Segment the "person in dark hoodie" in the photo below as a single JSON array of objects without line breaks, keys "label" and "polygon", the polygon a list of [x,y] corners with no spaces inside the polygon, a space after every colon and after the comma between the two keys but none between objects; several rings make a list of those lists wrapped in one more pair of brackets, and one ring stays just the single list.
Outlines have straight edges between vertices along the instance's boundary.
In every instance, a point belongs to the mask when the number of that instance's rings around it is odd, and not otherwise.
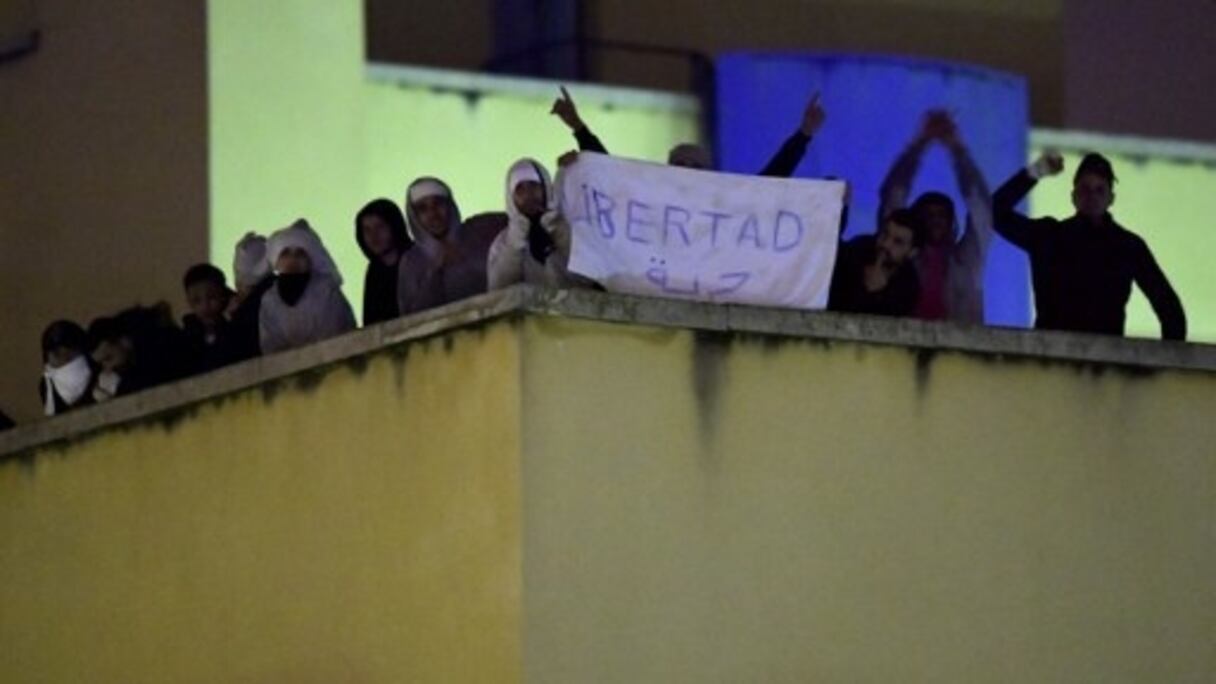
[{"label": "person in dark hoodie", "polygon": [[238,336],[228,316],[234,294],[228,287],[223,272],[211,264],[201,263],[188,269],[183,279],[183,285],[191,313],[183,317],[182,328],[188,350],[191,372],[198,373],[208,372],[240,360],[244,358]]},{"label": "person in dark hoodie", "polygon": [[41,346],[44,363],[43,376],[39,389],[45,415],[50,416],[58,415],[77,407],[94,403],[93,391],[97,383],[97,370],[88,356],[89,341],[87,333],[76,323],[64,320],[52,322],[44,331],[41,340]]},{"label": "person in dark hoodie", "polygon": [[[804,156],[813,137],[826,120],[826,114],[820,103],[819,93],[815,93],[809,101],[798,129],[787,139],[758,175],[776,177],[791,177]],[[572,98],[566,89],[561,87],[561,96],[554,101],[550,113],[559,117],[571,131],[579,146],[580,151],[608,154],[608,150],[582,119]],[[667,163],[674,166],[706,170],[713,170],[712,154],[704,147],[693,143],[683,143],[673,147],[669,152]],[[568,152],[559,161],[559,165],[566,165],[576,153]]]},{"label": "person in dark hoodie", "polygon": [[390,200],[381,198],[374,200],[363,207],[355,218],[356,241],[369,262],[365,276],[362,317],[363,325],[367,326],[395,318],[401,314],[397,297],[399,265],[403,256],[414,244],[408,234],[404,216],[395,203]]},{"label": "person in dark hoodie", "polygon": [[1042,178],[1063,172],[1063,159],[1058,153],[1048,152],[1027,168],[1018,172],[996,191],[993,198],[994,229],[1007,240],[1026,251],[1030,258],[1036,310],[1035,328],[1114,335],[1124,335],[1125,311],[1133,282],[1144,292],[1159,320],[1163,339],[1185,341],[1188,327],[1183,305],[1143,239],[1116,223],[1109,211],[1115,200],[1113,189],[1116,179],[1110,162],[1100,154],[1090,153],[1083,158],[1074,176],[1072,201],[1077,213],[1064,220],[1049,217],[1031,219],[1016,211],[1016,206]]},{"label": "person in dark hoodie", "polygon": [[411,183],[406,192],[405,200],[408,225],[416,244],[402,257],[398,280],[398,303],[402,315],[424,310],[487,292],[487,255],[491,244],[506,223],[506,214],[482,214],[462,223],[459,208],[448,185],[438,178],[422,177]]},{"label": "person in dark hoodie", "polygon": [[100,369],[93,396],[98,403],[118,396],[124,396],[188,376],[191,368],[186,340],[181,330],[174,322],[171,309],[167,303],[161,302],[151,306],[135,306],[124,310],[112,317],[104,317],[94,320],[89,327],[93,359]]}]

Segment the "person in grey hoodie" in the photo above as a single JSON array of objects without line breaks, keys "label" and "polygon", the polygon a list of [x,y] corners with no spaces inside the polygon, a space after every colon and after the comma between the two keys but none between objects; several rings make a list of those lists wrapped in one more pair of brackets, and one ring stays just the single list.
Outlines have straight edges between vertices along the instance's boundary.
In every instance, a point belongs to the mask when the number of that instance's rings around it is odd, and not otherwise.
[{"label": "person in grey hoodie", "polygon": [[300,219],[288,227],[273,233],[267,242],[267,257],[275,272],[275,284],[262,295],[259,316],[259,337],[261,352],[267,354],[302,346],[344,333],[355,328],[355,319],[350,304],[341,291],[342,278],[336,266],[318,236],[304,219]]},{"label": "person in grey hoodie", "polygon": [[942,192],[925,192],[915,200],[911,207],[925,228],[925,241],[916,258],[916,267],[920,284],[919,298],[911,315],[924,320],[947,320],[970,324],[984,324],[983,280],[988,250],[994,233],[992,200],[985,180],[967,149],[950,114],[942,110],[931,110],[925,115],[921,130],[892,166],[880,189],[879,226],[884,225],[887,217],[897,210],[905,207],[924,152],[935,142],[942,144],[951,155],[958,184],[967,209],[966,229],[960,239],[954,202]]},{"label": "person in grey hoodie", "polygon": [[407,224],[416,244],[401,257],[398,273],[398,302],[401,315],[417,312],[483,293],[487,290],[486,259],[490,245],[502,228],[501,214],[485,214],[462,223],[459,209],[449,186],[437,178],[423,176],[409,185],[405,199]]},{"label": "person in grey hoodie", "polygon": [[570,225],[558,211],[553,182],[544,166],[532,159],[526,158],[518,161],[509,168],[506,183],[506,209],[508,224],[491,245],[487,260],[489,290],[501,289],[520,282],[558,288],[580,285],[580,279],[566,271],[571,245]]}]

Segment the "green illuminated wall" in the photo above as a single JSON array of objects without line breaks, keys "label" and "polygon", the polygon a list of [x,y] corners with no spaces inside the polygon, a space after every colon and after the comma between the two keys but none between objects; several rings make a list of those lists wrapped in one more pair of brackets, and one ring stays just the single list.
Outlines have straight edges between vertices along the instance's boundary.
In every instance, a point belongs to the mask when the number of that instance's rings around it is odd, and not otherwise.
[{"label": "green illuminated wall", "polygon": [[[1032,135],[1031,155],[1033,159],[1047,147],[1059,148],[1066,157],[1066,172],[1062,177],[1041,182],[1029,198],[1031,215],[1069,216],[1074,212],[1070,199],[1072,174],[1086,149],[1101,151],[1110,158],[1119,181],[1116,188],[1116,201],[1112,211],[1117,221],[1146,240],[1182,300],[1187,313],[1191,341],[1216,342],[1216,271],[1210,267],[1211,255],[1216,248],[1216,235],[1212,223],[1216,210],[1216,165],[1199,157],[1194,150],[1170,150],[1154,144],[1084,135],[1054,134]],[[1146,299],[1135,289],[1129,306],[1127,331],[1128,335],[1156,338],[1160,337],[1160,326]],[[994,186],[1001,183],[1003,179],[994,179]]]},{"label": "green illuminated wall", "polygon": [[[359,311],[365,262],[353,238],[353,215],[368,200],[382,195],[399,202],[409,181],[422,174],[448,179],[465,215],[502,209],[505,170],[517,158],[529,155],[549,164],[576,143],[549,110],[559,84],[467,74],[464,84],[449,74],[441,86],[423,70],[368,68],[364,58],[363,3],[358,0],[281,0],[253,3],[236,0],[211,0],[208,13],[211,217],[210,252],[213,262],[230,268],[234,243],[247,231],[269,232],[303,216],[318,229],[346,277],[345,293]],[[617,89],[571,88],[585,118],[614,153],[661,160],[674,143],[698,138],[698,114],[684,99]]]}]

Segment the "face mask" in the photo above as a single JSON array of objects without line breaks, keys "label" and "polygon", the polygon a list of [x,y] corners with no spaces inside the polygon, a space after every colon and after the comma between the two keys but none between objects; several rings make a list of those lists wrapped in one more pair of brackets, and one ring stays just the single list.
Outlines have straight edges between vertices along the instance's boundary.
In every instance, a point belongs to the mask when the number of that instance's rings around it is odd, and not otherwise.
[{"label": "face mask", "polygon": [[116,395],[122,377],[114,371],[103,371],[98,375],[98,379],[93,392],[94,401],[98,403],[109,400]]},{"label": "face mask", "polygon": [[281,274],[277,276],[276,286],[280,296],[288,306],[294,306],[302,297],[309,282],[311,273],[292,273],[290,274]]},{"label": "face mask", "polygon": [[74,405],[84,394],[92,378],[92,370],[88,363],[87,358],[82,354],[70,362],[58,368],[51,368],[48,364],[44,371],[46,390],[45,412],[47,416],[55,416],[55,397],[56,393],[68,406]]}]

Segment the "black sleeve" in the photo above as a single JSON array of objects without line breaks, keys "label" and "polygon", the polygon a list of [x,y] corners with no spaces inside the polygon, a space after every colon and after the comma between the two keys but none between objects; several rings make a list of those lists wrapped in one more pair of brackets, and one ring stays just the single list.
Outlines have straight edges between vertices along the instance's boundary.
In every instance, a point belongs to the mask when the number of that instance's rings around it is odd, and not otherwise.
[{"label": "black sleeve", "polygon": [[1035,221],[1017,211],[1016,206],[1034,187],[1038,182],[1023,168],[1002,185],[993,195],[993,219],[996,232],[1013,244],[1027,250],[1032,248],[1036,237],[1041,228],[1040,221]]},{"label": "black sleeve", "polygon": [[895,315],[909,317],[915,313],[917,304],[919,300],[920,288],[919,278],[913,265],[909,263],[902,266],[894,301]]},{"label": "black sleeve", "polygon": [[848,261],[851,251],[848,244],[842,240],[838,244],[837,251],[829,287],[829,294],[826,310],[836,312],[842,312],[846,310],[845,296],[848,267]]},{"label": "black sleeve", "polygon": [[574,136],[579,146],[580,151],[595,152],[609,155],[608,151],[597,136],[592,133],[588,127],[585,126],[574,132]]},{"label": "black sleeve", "polygon": [[1161,325],[1161,337],[1166,340],[1185,341],[1187,333],[1187,322],[1184,309],[1177,294],[1160,268],[1147,245],[1137,238],[1134,257],[1135,261],[1133,276],[1137,285],[1148,299]]},{"label": "black sleeve", "polygon": [[812,137],[805,135],[801,130],[797,130],[787,139],[760,173],[761,176],[788,178],[792,176],[805,155],[808,146]]}]

